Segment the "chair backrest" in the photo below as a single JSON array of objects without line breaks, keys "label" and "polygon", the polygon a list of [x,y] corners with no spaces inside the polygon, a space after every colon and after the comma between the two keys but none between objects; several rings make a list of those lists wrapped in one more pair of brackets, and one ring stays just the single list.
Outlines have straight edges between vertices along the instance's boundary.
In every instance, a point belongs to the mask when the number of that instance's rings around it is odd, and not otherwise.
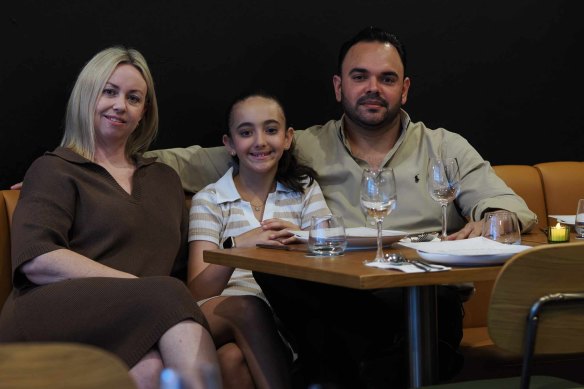
[{"label": "chair backrest", "polygon": [[20,194],[20,190],[2,190],[0,193],[0,308],[1,308],[12,289],[11,268],[10,229],[13,213]]},{"label": "chair backrest", "polygon": [[524,199],[530,209],[537,214],[539,227],[544,228],[548,226],[546,207],[542,182],[538,170],[534,167],[530,165],[495,165],[493,168],[498,176],[518,195]]},{"label": "chair backrest", "polygon": [[[545,197],[545,201],[548,214],[557,215],[573,215],[576,211],[578,200],[584,197],[584,162],[556,161],[536,164],[535,168],[539,171],[543,185]],[[553,219],[551,224],[554,224]]]},{"label": "chair backrest", "polygon": [[[522,353],[525,329],[528,315],[533,304],[543,296],[553,293],[571,293],[584,292],[584,242],[555,244],[538,246],[517,254],[504,265],[495,283],[489,308],[488,323],[490,337],[497,346],[516,353]],[[569,305],[543,312],[540,318],[535,350],[535,354],[567,354],[584,352],[584,306],[573,306]]]}]

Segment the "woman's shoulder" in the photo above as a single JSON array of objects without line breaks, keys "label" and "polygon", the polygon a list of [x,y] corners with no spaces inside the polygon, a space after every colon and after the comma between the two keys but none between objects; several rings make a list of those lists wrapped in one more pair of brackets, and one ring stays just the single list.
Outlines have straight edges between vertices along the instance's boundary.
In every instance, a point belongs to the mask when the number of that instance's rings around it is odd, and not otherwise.
[{"label": "woman's shoulder", "polygon": [[[145,171],[138,176],[141,184],[153,191],[166,196],[175,196],[180,199],[185,199],[186,194],[179,176],[173,168],[163,163],[157,162],[153,162],[140,168]],[[135,174],[139,174],[137,170]]]},{"label": "woman's shoulder", "polygon": [[40,170],[48,170],[48,173],[55,170],[51,168],[61,165],[66,162],[52,154],[47,152],[41,156],[36,158],[32,163],[28,169],[28,172],[34,172]]},{"label": "woman's shoulder", "polygon": [[62,195],[70,188],[74,187],[79,174],[74,163],[60,155],[56,151],[46,152],[41,156],[35,159],[26,171],[23,182],[21,197],[27,196],[30,193],[58,193]]},{"label": "woman's shoulder", "polygon": [[33,176],[53,177],[61,175],[71,165],[71,161],[62,156],[60,150],[64,148],[59,147],[53,151],[48,151],[35,159],[28,169],[25,178]]},{"label": "woman's shoulder", "polygon": [[174,177],[179,178],[179,176],[177,172],[170,166],[164,163],[156,161],[152,161],[148,164],[146,164],[147,167],[154,170],[159,174],[171,177]]}]

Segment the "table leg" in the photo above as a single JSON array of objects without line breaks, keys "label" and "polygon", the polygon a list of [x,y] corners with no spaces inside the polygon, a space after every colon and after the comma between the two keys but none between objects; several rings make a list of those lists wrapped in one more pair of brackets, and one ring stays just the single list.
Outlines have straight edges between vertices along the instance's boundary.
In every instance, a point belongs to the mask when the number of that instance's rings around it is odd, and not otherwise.
[{"label": "table leg", "polygon": [[437,383],[438,376],[437,359],[438,342],[437,335],[436,292],[436,286],[414,286],[406,288],[406,313],[408,332],[408,338],[409,342],[408,346],[410,373],[410,387],[414,388]]}]

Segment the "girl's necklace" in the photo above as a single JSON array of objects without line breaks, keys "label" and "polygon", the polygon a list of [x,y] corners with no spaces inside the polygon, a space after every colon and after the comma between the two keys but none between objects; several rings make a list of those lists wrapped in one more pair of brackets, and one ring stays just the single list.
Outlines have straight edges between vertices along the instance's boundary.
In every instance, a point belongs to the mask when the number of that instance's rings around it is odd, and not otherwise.
[{"label": "girl's necklace", "polygon": [[[266,198],[266,199],[258,204],[253,203],[251,200],[247,200],[246,197],[248,196],[244,196],[243,193],[248,191],[242,191],[241,185],[242,184],[237,181],[234,180],[238,191],[240,193],[241,199],[248,202],[252,207],[255,212],[261,212],[264,207],[266,202],[269,195],[269,192]],[[274,183],[270,192],[274,190],[275,190],[275,183]]]},{"label": "girl's necklace", "polygon": [[260,204],[255,204],[250,201],[250,204],[256,212],[260,212],[261,210],[264,206],[265,202]]}]

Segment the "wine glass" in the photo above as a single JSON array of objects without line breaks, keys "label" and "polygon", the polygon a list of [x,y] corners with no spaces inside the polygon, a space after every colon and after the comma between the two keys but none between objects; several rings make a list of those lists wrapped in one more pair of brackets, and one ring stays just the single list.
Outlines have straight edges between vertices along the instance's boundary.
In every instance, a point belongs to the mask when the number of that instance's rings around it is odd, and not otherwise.
[{"label": "wine glass", "polygon": [[455,199],[460,190],[460,173],[458,163],[456,158],[430,158],[428,166],[428,174],[427,181],[428,191],[431,197],[441,205],[442,211],[442,224],[441,241],[447,240],[447,205]]},{"label": "wine glass", "polygon": [[579,199],[576,212],[574,229],[576,233],[576,239],[584,239],[584,199]]},{"label": "wine glass", "polygon": [[362,174],[360,194],[360,202],[368,216],[374,217],[377,227],[377,251],[374,259],[364,261],[365,263],[374,262],[385,262],[382,247],[382,230],[384,217],[390,213],[396,206],[397,202],[397,193],[394,172],[390,167],[385,169],[364,169]]}]

